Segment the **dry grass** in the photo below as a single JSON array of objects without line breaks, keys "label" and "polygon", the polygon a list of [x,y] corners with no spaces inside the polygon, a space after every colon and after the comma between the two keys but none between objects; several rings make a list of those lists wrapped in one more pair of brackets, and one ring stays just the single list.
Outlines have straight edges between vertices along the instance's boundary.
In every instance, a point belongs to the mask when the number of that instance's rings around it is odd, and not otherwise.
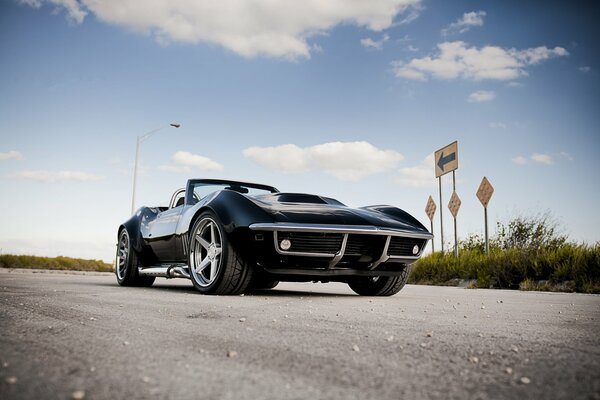
[{"label": "dry grass", "polygon": [[424,257],[414,264],[409,282],[413,283],[441,285],[453,280],[474,280],[472,286],[480,288],[502,288],[528,290],[561,291],[572,291],[586,293],[600,293],[600,243],[590,246],[565,243],[555,248],[519,248],[505,249],[493,248],[488,256],[479,249],[462,249],[457,258],[452,254],[437,253]]},{"label": "dry grass", "polygon": [[48,257],[31,256],[23,255],[6,255],[0,255],[0,268],[42,269],[57,270],[97,271],[102,272],[114,272],[113,265],[99,260],[89,260],[66,257],[61,256],[52,258]]}]

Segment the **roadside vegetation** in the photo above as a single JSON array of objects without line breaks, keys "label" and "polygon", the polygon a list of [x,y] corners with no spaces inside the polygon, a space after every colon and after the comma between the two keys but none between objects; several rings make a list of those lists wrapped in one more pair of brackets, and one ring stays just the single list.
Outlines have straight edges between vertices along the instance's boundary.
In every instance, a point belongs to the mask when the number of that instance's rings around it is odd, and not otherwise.
[{"label": "roadside vegetation", "polygon": [[31,256],[25,255],[7,255],[0,255],[0,268],[42,269],[51,270],[65,270],[88,271],[109,272],[113,272],[113,265],[99,260],[90,260],[73,258],[60,256],[52,258],[48,257]]},{"label": "roadside vegetation", "polygon": [[592,293],[600,293],[600,242],[593,245],[571,243],[561,232],[560,225],[547,213],[531,217],[517,217],[505,223],[498,222],[496,235],[490,238],[490,253],[486,256],[484,238],[479,235],[471,235],[459,243],[459,256],[455,257],[452,250],[444,254],[438,252],[424,257],[414,264],[408,283],[442,285],[456,285],[461,283],[474,288],[495,288]]}]

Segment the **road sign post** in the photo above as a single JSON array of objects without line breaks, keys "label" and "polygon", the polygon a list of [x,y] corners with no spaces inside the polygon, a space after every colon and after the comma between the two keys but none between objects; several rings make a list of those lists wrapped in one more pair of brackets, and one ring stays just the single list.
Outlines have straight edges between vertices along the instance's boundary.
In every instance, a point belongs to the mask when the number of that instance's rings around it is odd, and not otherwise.
[{"label": "road sign post", "polygon": [[[437,207],[431,195],[430,195],[426,206],[425,211],[427,215],[430,220],[431,230],[432,235],[433,233],[434,228],[433,225],[433,221],[435,213]],[[435,252],[434,240],[432,239],[431,243],[432,245],[432,253]]]},{"label": "road sign post", "polygon": [[488,228],[488,224],[487,207],[494,191],[494,188],[485,176],[482,180],[480,185],[476,194],[484,208],[484,213],[485,235],[485,250],[486,254],[489,254],[489,245]]},{"label": "road sign post", "polygon": [[454,246],[454,253],[457,258],[458,256],[458,248],[457,225],[457,215],[461,205],[461,201],[455,190],[453,192],[448,207],[454,219],[454,239],[455,237]]},{"label": "road sign post", "polygon": [[438,177],[439,189],[440,213],[440,232],[441,250],[442,255],[444,252],[444,234],[443,223],[443,219],[442,202],[441,177],[442,176]]},{"label": "road sign post", "polygon": [[[458,142],[456,141],[436,151],[434,155],[435,169],[435,175],[438,179],[439,189],[440,210],[441,248],[442,254],[444,251],[443,216],[442,207],[442,188],[441,177],[447,173],[453,172],[453,190],[455,194],[455,175],[454,171],[458,168]],[[455,239],[456,237],[456,217],[455,219]],[[457,254],[457,247],[455,250],[455,254]]]}]

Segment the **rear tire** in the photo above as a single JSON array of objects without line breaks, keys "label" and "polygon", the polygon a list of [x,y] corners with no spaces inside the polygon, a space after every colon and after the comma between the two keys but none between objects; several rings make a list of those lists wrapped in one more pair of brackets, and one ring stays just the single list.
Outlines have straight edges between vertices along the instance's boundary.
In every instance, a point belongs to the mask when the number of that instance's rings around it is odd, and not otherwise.
[{"label": "rear tire", "polygon": [[144,276],[140,276],[138,272],[139,263],[135,251],[132,247],[129,235],[126,229],[122,229],[119,233],[119,241],[117,245],[117,250],[115,266],[115,273],[119,285],[124,286],[130,286],[149,287],[154,283],[155,277]]},{"label": "rear tire", "polygon": [[192,282],[195,288],[203,294],[228,295],[234,295],[242,293],[247,289],[252,278],[253,270],[237,252],[232,246],[218,217],[212,211],[206,211],[200,215],[190,232],[190,239],[189,269]]},{"label": "rear tire", "polygon": [[357,277],[348,283],[349,287],[356,293],[362,296],[391,296],[397,293],[405,286],[411,271],[411,266],[407,265],[400,276],[361,277]]}]

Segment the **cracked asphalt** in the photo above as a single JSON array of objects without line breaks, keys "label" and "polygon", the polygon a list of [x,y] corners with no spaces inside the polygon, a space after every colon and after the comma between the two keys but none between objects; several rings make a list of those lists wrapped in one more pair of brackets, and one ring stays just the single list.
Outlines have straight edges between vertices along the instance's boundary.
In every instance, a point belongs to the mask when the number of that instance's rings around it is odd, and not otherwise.
[{"label": "cracked asphalt", "polygon": [[122,398],[191,399],[423,399],[600,399],[600,296],[591,295],[467,289],[408,285],[398,294],[388,298],[358,297],[343,284],[281,283],[276,289],[231,297],[197,295],[189,281],[158,279],[152,288],[119,288],[113,274],[49,272],[0,269],[0,399],[111,399]]}]

